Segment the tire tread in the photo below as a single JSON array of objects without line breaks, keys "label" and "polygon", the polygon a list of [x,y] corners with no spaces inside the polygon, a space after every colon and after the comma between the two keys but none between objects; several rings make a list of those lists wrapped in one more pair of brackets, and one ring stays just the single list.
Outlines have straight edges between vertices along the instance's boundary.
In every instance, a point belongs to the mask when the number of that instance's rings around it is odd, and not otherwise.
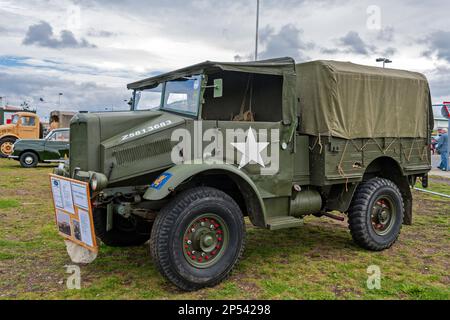
[{"label": "tire tread", "polygon": [[382,245],[376,242],[370,235],[367,228],[366,219],[368,210],[370,210],[369,206],[373,193],[383,187],[388,187],[393,189],[402,202],[401,222],[403,221],[404,209],[403,199],[400,191],[396,184],[390,180],[377,177],[362,183],[357,189],[349,210],[349,228],[353,239],[359,246],[372,251],[382,251],[390,248],[397,240],[400,234],[400,231],[394,241],[392,241],[386,245]]},{"label": "tire tread", "polygon": [[160,211],[156,220],[151,234],[150,243],[150,250],[151,256],[159,272],[169,281],[182,290],[187,291],[194,291],[206,287],[211,287],[215,286],[226,279],[230,274],[242,257],[245,247],[245,224],[242,218],[242,225],[244,232],[242,243],[235,263],[225,272],[214,280],[209,282],[205,285],[195,284],[185,280],[178,275],[173,269],[170,260],[169,252],[166,251],[170,237],[172,226],[178,217],[189,204],[198,200],[208,198],[221,198],[232,204],[240,212],[239,208],[233,199],[228,195],[220,190],[209,187],[199,187],[187,191],[179,195],[169,204]]}]

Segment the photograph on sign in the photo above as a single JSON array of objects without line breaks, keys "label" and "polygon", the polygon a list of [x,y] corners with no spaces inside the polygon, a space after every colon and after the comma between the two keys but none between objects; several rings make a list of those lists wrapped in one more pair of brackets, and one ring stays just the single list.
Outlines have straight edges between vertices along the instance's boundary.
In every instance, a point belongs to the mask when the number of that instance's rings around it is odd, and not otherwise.
[{"label": "photograph on sign", "polygon": [[58,211],[57,214],[57,220],[58,230],[62,233],[68,236],[72,236],[72,233],[70,221],[70,216],[67,214],[61,211]]},{"label": "photograph on sign", "polygon": [[82,241],[81,231],[80,226],[80,222],[76,220],[72,220],[73,228],[74,232],[74,236],[76,240],[81,241]]}]

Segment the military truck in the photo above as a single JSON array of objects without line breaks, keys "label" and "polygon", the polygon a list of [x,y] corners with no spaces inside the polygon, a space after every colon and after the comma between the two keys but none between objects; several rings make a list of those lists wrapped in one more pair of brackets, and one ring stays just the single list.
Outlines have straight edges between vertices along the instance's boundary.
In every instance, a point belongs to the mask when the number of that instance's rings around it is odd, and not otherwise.
[{"label": "military truck", "polygon": [[[96,235],[108,246],[140,246],[149,240],[151,256],[162,275],[182,290],[193,290],[218,284],[227,277],[243,254],[246,234],[245,217],[255,226],[272,230],[303,226],[303,218],[308,215],[341,219],[340,212],[348,217],[350,232],[356,244],[368,250],[379,251],[390,248],[398,238],[403,224],[409,225],[413,222],[412,187],[420,177],[425,185],[431,165],[429,145],[433,119],[429,85],[426,78],[419,73],[363,66],[345,62],[321,61],[297,64],[291,57],[271,60],[243,63],[206,62],[127,85],[133,93],[132,111],[124,112],[76,115],[71,122],[70,163],[57,169],[57,174],[88,182],[91,188]],[[212,143],[236,131],[241,132],[223,144],[207,149]],[[181,144],[194,137],[193,145]]]}]

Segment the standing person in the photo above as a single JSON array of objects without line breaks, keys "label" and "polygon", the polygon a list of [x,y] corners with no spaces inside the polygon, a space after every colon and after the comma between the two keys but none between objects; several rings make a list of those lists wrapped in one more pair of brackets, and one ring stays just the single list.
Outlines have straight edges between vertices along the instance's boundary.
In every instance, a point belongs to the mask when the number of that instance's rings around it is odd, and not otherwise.
[{"label": "standing person", "polygon": [[441,163],[439,167],[438,168],[444,171],[446,171],[450,169],[448,165],[449,152],[448,145],[448,133],[444,132],[440,137],[438,141],[437,149],[439,152],[441,156]]}]

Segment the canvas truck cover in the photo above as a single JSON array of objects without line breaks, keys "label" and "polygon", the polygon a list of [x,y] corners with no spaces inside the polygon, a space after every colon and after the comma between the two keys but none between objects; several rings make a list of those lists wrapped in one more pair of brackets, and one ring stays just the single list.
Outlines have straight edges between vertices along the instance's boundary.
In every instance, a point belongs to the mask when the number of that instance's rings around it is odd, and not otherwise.
[{"label": "canvas truck cover", "polygon": [[296,108],[297,102],[295,64],[295,60],[289,57],[275,59],[247,62],[220,62],[208,61],[181,69],[170,72],[129,84],[127,89],[136,90],[153,87],[162,82],[178,79],[184,76],[189,75],[205,73],[213,73],[220,70],[224,71],[250,73],[283,76],[283,123],[290,124],[296,121],[297,112]]},{"label": "canvas truck cover", "polygon": [[298,113],[301,119],[300,129],[302,133],[315,136],[322,135],[337,137],[347,139],[388,137],[393,138],[427,138],[433,118],[429,85],[425,76],[421,74],[406,71],[364,66],[345,62],[325,61],[315,61],[296,65],[297,81],[297,90],[300,100]]}]

